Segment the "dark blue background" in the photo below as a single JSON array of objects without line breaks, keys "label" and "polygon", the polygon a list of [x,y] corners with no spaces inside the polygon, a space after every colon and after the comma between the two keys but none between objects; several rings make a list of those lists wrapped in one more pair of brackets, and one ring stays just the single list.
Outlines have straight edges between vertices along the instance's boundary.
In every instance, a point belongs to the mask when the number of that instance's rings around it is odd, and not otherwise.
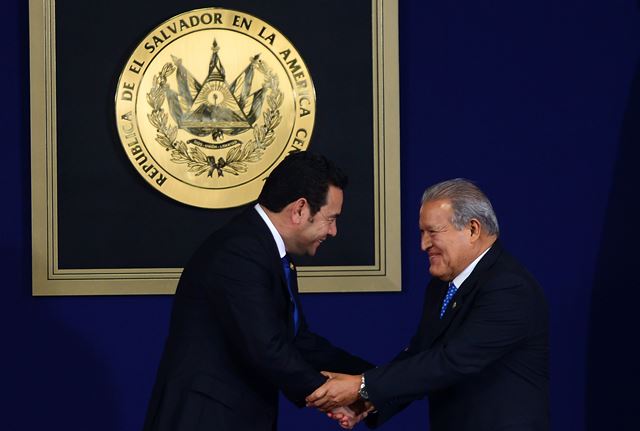
[{"label": "dark blue background", "polygon": [[[418,320],[427,273],[426,259],[419,249],[416,221],[422,188],[441,179],[463,176],[477,181],[493,201],[501,223],[503,241],[535,274],[545,289],[551,307],[551,407],[553,430],[637,429],[639,382],[635,305],[640,299],[640,284],[635,276],[640,240],[637,167],[640,138],[640,4],[630,0],[539,0],[534,2],[450,0],[446,1],[400,0],[401,166],[403,293],[304,295],[303,302],[314,330],[374,362],[385,362],[407,343]],[[0,380],[0,428],[10,430],[140,430],[168,322],[171,297],[31,297],[30,221],[28,9],[26,0],[10,0],[3,5],[0,81],[2,112],[0,132],[2,144],[2,272]],[[333,430],[338,428],[315,412],[282,404],[280,430]],[[426,430],[426,402],[417,402],[382,429],[392,430]]]}]

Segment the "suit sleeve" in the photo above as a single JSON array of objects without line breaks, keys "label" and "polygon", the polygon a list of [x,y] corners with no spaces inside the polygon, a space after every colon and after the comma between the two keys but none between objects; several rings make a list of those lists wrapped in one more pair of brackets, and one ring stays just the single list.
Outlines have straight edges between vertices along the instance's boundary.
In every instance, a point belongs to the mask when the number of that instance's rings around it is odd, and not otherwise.
[{"label": "suit sleeve", "polygon": [[[396,414],[407,408],[413,399],[409,400],[397,400],[397,402],[390,403],[379,409],[376,405],[376,410],[368,415],[365,421],[366,425],[370,428],[375,429]],[[416,333],[412,338],[409,346],[398,353],[391,363],[398,362],[411,357],[416,353],[415,348],[416,341],[418,334]],[[365,378],[367,378],[367,374],[365,372]]]},{"label": "suit sleeve", "polygon": [[222,251],[210,262],[211,266],[204,281],[204,285],[207,296],[226,333],[233,335],[228,338],[246,366],[255,374],[267,380],[281,389],[285,396],[297,405],[303,405],[305,396],[311,393],[327,379],[306,362],[295,346],[287,339],[285,322],[279,312],[274,297],[274,293],[273,276],[265,262],[264,253],[256,241],[245,237],[229,240]]},{"label": "suit sleeve", "polygon": [[369,396],[374,405],[386,416],[383,410],[424,397],[430,391],[446,388],[481,371],[518,346],[529,335],[530,315],[534,310],[532,298],[533,291],[526,281],[515,275],[504,275],[486,283],[476,297],[473,306],[462,324],[447,342],[435,348],[422,351],[365,373]]}]

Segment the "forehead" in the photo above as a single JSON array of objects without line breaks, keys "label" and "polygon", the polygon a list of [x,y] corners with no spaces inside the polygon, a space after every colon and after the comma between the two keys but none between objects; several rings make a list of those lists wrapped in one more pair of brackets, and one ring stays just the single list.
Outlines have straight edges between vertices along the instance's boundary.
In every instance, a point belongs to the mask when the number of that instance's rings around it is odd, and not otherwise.
[{"label": "forehead", "polygon": [[419,215],[419,220],[421,225],[438,225],[450,223],[453,213],[453,208],[450,200],[446,199],[439,199],[441,200],[428,201],[422,204]]}]

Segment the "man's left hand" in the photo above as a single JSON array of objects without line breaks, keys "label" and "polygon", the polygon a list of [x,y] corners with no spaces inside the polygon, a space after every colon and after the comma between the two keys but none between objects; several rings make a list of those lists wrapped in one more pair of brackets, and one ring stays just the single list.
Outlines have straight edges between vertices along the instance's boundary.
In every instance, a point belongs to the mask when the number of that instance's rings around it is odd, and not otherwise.
[{"label": "man's left hand", "polygon": [[326,413],[329,418],[336,420],[341,427],[345,429],[352,429],[368,415],[368,411],[365,410],[360,413],[356,413],[351,407],[339,407]]}]

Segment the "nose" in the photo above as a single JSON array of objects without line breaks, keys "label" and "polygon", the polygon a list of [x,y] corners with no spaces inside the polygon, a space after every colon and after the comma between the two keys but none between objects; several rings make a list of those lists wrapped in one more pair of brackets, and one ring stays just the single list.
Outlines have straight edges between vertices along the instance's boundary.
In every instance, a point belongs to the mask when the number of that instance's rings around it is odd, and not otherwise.
[{"label": "nose", "polygon": [[334,237],[337,235],[337,222],[334,222],[329,225],[329,229],[328,234],[329,236]]},{"label": "nose", "polygon": [[422,232],[421,237],[421,250],[426,252],[431,246],[431,242],[430,237],[427,232]]}]

